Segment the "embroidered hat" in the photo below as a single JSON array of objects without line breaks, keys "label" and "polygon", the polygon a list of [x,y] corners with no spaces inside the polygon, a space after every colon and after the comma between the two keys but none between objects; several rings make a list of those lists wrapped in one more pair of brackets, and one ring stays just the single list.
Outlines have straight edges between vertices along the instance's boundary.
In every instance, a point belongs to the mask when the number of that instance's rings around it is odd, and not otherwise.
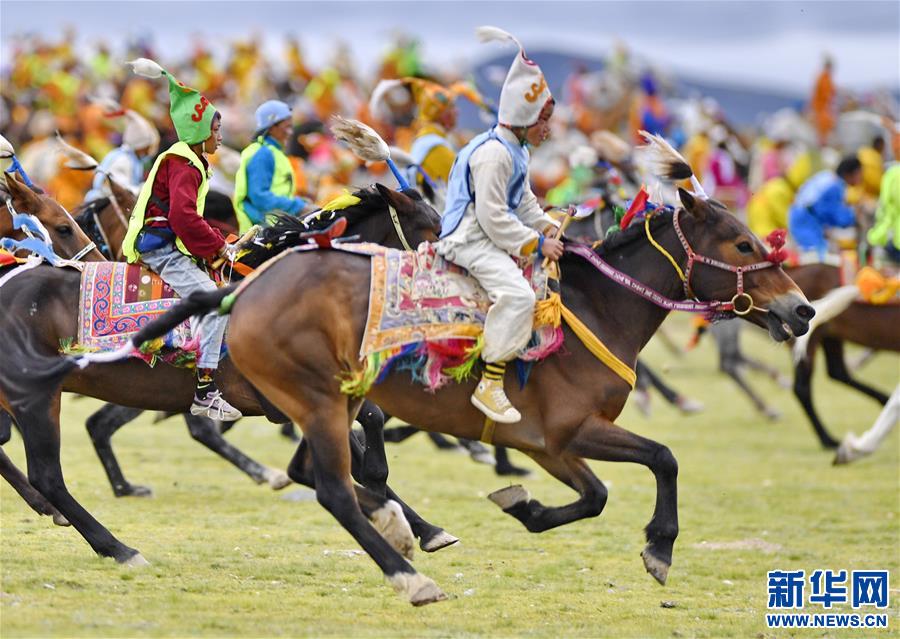
[{"label": "embroidered hat", "polygon": [[498,120],[502,124],[515,127],[531,126],[537,123],[540,113],[546,104],[552,97],[545,78],[539,66],[527,57],[524,49],[519,41],[507,32],[493,26],[483,26],[476,29],[476,34],[482,42],[496,41],[511,41],[519,48],[519,52],[514,59],[502,87],[499,104]]},{"label": "embroidered hat", "polygon": [[173,76],[154,61],[146,58],[140,58],[126,63],[131,65],[136,74],[153,79],[165,75],[169,82],[170,106],[170,116],[173,122],[179,140],[189,144],[196,144],[204,141],[210,137],[212,120],[216,109],[209,100],[198,91],[182,84]]}]

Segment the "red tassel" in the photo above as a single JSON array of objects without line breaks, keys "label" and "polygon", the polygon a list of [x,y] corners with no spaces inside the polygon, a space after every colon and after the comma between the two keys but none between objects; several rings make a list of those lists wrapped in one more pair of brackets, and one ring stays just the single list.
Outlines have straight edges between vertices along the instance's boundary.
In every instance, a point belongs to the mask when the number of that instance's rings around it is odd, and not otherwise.
[{"label": "red tassel", "polygon": [[781,228],[774,230],[767,236],[765,240],[772,249],[765,258],[774,264],[779,265],[787,259],[788,253],[784,247],[787,233],[786,229]]},{"label": "red tassel", "polygon": [[628,210],[620,222],[620,229],[626,229],[636,214],[644,210],[649,199],[649,195],[644,186],[642,185],[640,190],[633,200]]}]

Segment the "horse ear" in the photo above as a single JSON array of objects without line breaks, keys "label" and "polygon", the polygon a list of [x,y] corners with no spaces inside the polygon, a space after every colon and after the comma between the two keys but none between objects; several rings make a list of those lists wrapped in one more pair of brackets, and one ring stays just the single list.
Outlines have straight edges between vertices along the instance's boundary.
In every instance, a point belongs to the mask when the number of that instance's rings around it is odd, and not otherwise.
[{"label": "horse ear", "polygon": [[379,193],[385,201],[396,209],[399,213],[407,213],[414,210],[415,206],[411,199],[402,192],[391,189],[377,182],[375,186]]},{"label": "horse ear", "polygon": [[679,198],[685,210],[701,221],[706,218],[706,210],[698,200],[688,191],[683,188],[679,187],[678,192]]},{"label": "horse ear", "polygon": [[[33,208],[31,205],[37,202],[37,196],[28,186],[19,180],[17,174],[14,172],[5,174],[6,190],[12,198],[14,202],[18,207],[25,208]],[[27,210],[19,212],[32,212]]]}]

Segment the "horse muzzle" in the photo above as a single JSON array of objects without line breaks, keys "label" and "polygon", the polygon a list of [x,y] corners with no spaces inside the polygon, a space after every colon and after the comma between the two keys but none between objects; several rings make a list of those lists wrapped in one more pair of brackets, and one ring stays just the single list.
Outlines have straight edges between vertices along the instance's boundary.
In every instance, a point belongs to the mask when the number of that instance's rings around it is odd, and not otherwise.
[{"label": "horse muzzle", "polygon": [[766,317],[766,326],[772,338],[776,341],[781,342],[791,338],[802,336],[808,332],[810,320],[815,316],[815,310],[803,296],[796,293],[788,293],[777,298],[769,305]]}]

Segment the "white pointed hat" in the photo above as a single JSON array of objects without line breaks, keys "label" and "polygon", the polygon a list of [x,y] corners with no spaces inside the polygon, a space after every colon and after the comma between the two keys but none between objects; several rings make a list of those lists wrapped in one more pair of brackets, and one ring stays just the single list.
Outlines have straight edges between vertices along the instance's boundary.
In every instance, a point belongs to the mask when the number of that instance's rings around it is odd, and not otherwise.
[{"label": "white pointed hat", "polygon": [[499,104],[498,121],[502,124],[515,127],[530,126],[536,124],[543,108],[552,97],[548,86],[540,67],[533,61],[528,58],[522,45],[514,36],[499,28],[490,26],[483,26],[476,29],[476,34],[482,42],[496,41],[512,41],[520,50],[514,59],[502,87]]}]

